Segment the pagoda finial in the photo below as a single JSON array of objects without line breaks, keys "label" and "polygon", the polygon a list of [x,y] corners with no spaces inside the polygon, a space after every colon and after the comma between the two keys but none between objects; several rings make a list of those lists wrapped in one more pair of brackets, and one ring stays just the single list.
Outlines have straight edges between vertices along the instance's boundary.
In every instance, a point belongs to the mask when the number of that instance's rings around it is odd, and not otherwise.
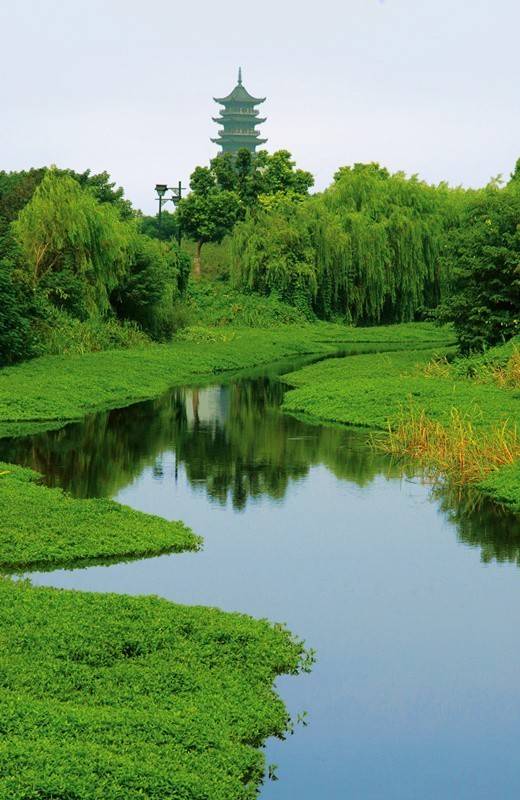
[{"label": "pagoda finial", "polygon": [[238,74],[238,85],[242,86],[242,69],[243,68],[239,67]]}]

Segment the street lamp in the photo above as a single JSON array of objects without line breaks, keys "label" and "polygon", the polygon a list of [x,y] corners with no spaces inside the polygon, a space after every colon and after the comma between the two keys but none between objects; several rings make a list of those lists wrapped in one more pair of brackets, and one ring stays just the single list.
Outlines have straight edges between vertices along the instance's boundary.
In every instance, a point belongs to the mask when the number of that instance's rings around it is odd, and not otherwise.
[{"label": "street lamp", "polygon": [[[172,202],[175,207],[182,198],[182,193],[185,188],[184,186],[183,188],[180,180],[176,187],[170,187],[165,184],[156,184],[155,189],[159,203],[158,225],[160,233],[162,225],[162,207],[168,202]],[[178,233],[177,235],[179,247],[181,243],[181,231],[180,224],[178,224]],[[167,192],[171,192],[170,196],[166,196]]]}]

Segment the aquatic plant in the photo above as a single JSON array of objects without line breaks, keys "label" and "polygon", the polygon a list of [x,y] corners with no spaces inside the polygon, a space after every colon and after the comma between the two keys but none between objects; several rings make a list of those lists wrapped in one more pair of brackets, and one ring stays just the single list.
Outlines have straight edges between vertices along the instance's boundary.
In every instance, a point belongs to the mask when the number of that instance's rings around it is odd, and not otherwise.
[{"label": "aquatic plant", "polygon": [[12,800],[35,798],[73,798],[77,800],[163,800],[167,797],[188,800],[254,800],[265,774],[265,759],[260,747],[269,736],[285,736],[290,726],[287,710],[272,688],[275,678],[282,673],[295,674],[306,667],[304,644],[294,639],[284,627],[212,609],[176,605],[156,597],[135,597],[42,589],[0,578],[1,681],[0,690],[0,797]]}]

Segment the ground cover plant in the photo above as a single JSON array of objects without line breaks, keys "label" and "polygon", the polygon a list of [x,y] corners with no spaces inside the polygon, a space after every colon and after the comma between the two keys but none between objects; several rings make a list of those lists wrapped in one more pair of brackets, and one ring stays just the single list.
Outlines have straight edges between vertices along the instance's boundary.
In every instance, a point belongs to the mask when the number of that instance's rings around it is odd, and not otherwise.
[{"label": "ground cover plant", "polygon": [[372,427],[390,432],[383,446],[397,457],[407,456],[432,475],[448,477],[453,484],[476,484],[485,491],[489,480],[489,493],[520,509],[520,485],[515,481],[516,468],[501,475],[501,468],[513,465],[520,459],[520,441],[516,425],[520,415],[520,393],[515,385],[495,379],[498,365],[508,365],[511,358],[516,358],[511,344],[494,354],[490,350],[486,357],[475,358],[472,366],[468,359],[461,359],[452,365],[442,357],[442,350],[409,350],[401,352],[360,355],[353,359],[339,359],[312,365],[285,377],[295,388],[286,395],[283,408],[294,413],[305,413],[322,420]]},{"label": "ground cover plant", "polygon": [[293,673],[309,667],[310,657],[283,627],[212,609],[182,607],[154,597],[139,598],[41,589],[0,577],[0,796],[12,800],[167,800],[245,800],[255,798],[265,770],[264,755],[258,748],[269,735],[284,736],[290,724],[284,705],[272,689],[273,681],[280,673]]},{"label": "ground cover plant", "polygon": [[150,556],[165,552],[175,552],[198,549],[202,541],[181,522],[169,522],[161,518],[145,514],[106,499],[76,500],[58,489],[51,489],[39,484],[36,472],[0,462],[0,571],[9,571],[74,565],[80,562]]}]

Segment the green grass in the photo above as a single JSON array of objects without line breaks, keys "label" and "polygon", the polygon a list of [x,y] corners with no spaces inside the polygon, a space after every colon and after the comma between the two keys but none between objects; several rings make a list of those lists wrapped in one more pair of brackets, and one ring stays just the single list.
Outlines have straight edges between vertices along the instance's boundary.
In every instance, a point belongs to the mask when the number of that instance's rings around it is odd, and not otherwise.
[{"label": "green grass", "polygon": [[410,344],[447,343],[452,333],[427,324],[413,324],[364,329],[321,323],[307,326],[287,326],[270,330],[260,329],[200,329],[183,331],[183,339],[168,345],[155,345],[145,348],[88,353],[83,355],[49,356],[0,370],[0,436],[19,435],[81,418],[93,411],[122,406],[157,395],[174,385],[199,381],[217,374],[230,373],[287,358],[294,358],[308,354],[326,354],[340,349],[405,347]]},{"label": "green grass", "polygon": [[479,490],[484,493],[495,501],[506,506],[512,511],[520,514],[520,460],[516,463],[490,475],[478,485]]},{"label": "green grass", "polygon": [[390,422],[397,419],[403,407],[411,402],[432,418],[444,422],[449,422],[452,408],[461,408],[476,425],[486,425],[506,419],[517,419],[520,408],[520,391],[507,391],[497,386],[459,378],[453,373],[447,378],[436,376],[425,376],[423,370],[439,349],[362,355],[349,359],[336,359],[317,363],[285,377],[285,381],[297,387],[286,395],[283,406],[287,411],[305,413],[323,420],[386,429]]},{"label": "green grass", "polygon": [[[318,420],[382,429],[406,425],[407,418],[411,425],[418,416],[445,426],[448,434],[453,423],[455,409],[468,429],[488,434],[506,425],[514,439],[514,427],[520,417],[520,390],[502,387],[493,382],[468,377],[468,371],[460,361],[452,367],[445,363],[440,370],[425,371],[427,364],[441,351],[437,350],[408,350],[399,352],[363,355],[352,358],[331,360],[315,364],[286,376],[285,380],[296,388],[286,394],[283,406],[286,411],[306,414]],[[483,491],[513,507],[520,500],[520,486],[518,470],[506,468],[498,471],[478,484]],[[500,352],[495,359],[490,353],[488,358],[493,364],[504,356]]]},{"label": "green grass", "polygon": [[0,568],[3,572],[39,568],[54,568],[58,566],[70,566],[79,562],[113,559],[121,560],[170,552],[198,549],[201,541],[182,522],[169,522],[161,518],[145,514],[105,499],[77,500],[58,489],[50,489],[37,483],[38,475],[30,470],[0,463]]},{"label": "green grass", "polygon": [[136,598],[35,588],[0,578],[0,797],[11,800],[216,800],[253,800],[264,773],[264,755],[257,748],[269,735],[283,736],[288,727],[287,712],[271,686],[280,673],[296,673],[307,664],[303,647],[282,628],[240,615],[175,605],[155,597]]}]

